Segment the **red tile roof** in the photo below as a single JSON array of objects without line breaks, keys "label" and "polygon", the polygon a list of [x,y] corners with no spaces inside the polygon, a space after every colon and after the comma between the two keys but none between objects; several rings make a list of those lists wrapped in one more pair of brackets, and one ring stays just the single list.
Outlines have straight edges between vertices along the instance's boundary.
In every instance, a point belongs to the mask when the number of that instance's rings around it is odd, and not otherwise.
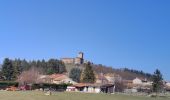
[{"label": "red tile roof", "polygon": [[67,78],[69,78],[64,74],[53,74],[48,77],[55,80],[61,80]]}]

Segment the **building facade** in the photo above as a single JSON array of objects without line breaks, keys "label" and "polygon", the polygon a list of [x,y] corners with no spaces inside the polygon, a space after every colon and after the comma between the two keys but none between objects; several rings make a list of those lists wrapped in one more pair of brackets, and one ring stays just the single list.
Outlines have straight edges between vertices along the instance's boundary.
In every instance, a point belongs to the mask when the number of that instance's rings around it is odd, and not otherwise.
[{"label": "building facade", "polygon": [[83,64],[84,62],[84,53],[83,52],[79,52],[77,56],[78,57],[72,58],[61,58],[61,61],[65,63],[66,64]]}]

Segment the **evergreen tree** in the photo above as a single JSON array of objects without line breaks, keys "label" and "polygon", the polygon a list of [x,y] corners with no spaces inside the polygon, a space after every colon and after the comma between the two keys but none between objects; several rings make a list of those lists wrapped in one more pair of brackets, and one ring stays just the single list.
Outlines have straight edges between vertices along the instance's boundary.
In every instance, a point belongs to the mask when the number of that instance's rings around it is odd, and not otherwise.
[{"label": "evergreen tree", "polygon": [[12,65],[14,69],[14,79],[17,79],[18,75],[19,76],[21,72],[21,60],[20,59],[16,59],[12,61]]},{"label": "evergreen tree", "polygon": [[22,71],[29,70],[31,68],[31,64],[30,63],[32,62],[28,62],[24,59],[25,60],[21,60],[21,65],[20,72],[21,70],[20,74]]},{"label": "evergreen tree", "polygon": [[34,67],[40,68],[41,66],[41,61],[39,59],[36,63],[36,66]]},{"label": "evergreen tree", "polygon": [[69,76],[72,80],[76,82],[80,82],[81,71],[82,73],[81,69],[77,68],[72,68],[69,74]]},{"label": "evergreen tree", "polygon": [[85,70],[84,68],[81,78],[81,81],[84,83],[94,83],[95,81],[95,77],[94,72],[90,63],[88,63],[83,66],[85,66]]},{"label": "evergreen tree", "polygon": [[153,92],[156,92],[157,93],[162,91],[163,87],[163,80],[161,72],[157,69],[156,70],[154,73],[153,78],[153,85],[152,83],[153,88]]},{"label": "evergreen tree", "polygon": [[59,72],[59,68],[58,64],[57,64],[55,59],[51,59],[48,61],[47,68],[48,66],[47,73],[48,74],[60,73]]},{"label": "evergreen tree", "polygon": [[50,59],[47,63],[47,74],[60,73],[62,73],[66,71],[65,66],[62,62],[56,59]]},{"label": "evergreen tree", "polygon": [[14,69],[12,65],[12,61],[10,59],[6,58],[5,59],[2,66],[2,73],[5,79],[6,80],[10,81],[11,80],[15,77],[14,74]]},{"label": "evergreen tree", "polygon": [[42,73],[43,72],[45,74],[47,74],[47,62],[43,59],[41,62]]},{"label": "evergreen tree", "polygon": [[37,65],[37,61],[34,60],[30,62],[30,66],[32,67],[36,67]]}]

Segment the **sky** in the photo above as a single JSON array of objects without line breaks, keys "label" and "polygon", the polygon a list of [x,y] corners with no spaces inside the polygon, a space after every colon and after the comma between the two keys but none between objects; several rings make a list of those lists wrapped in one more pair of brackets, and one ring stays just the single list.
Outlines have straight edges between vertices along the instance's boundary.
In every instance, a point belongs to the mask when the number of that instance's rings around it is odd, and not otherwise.
[{"label": "sky", "polygon": [[0,63],[2,64],[4,58],[8,57],[12,59],[17,58],[31,60],[56,58],[59,59],[63,57],[75,57],[79,51],[85,52],[85,59],[89,60],[97,64],[101,64],[114,67],[112,68],[122,68],[126,67],[132,69],[142,70],[146,72],[153,73],[157,68],[161,70],[165,79],[170,80],[170,6],[170,0],[1,0],[0,3]]}]

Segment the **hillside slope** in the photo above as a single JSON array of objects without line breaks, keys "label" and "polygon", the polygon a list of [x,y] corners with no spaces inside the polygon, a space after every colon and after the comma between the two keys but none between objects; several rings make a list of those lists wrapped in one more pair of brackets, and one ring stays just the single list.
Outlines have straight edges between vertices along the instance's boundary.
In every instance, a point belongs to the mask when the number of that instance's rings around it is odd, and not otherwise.
[{"label": "hillside slope", "polygon": [[[106,74],[108,73],[112,73],[120,76],[124,79],[127,80],[131,80],[137,77],[142,79],[146,79],[145,78],[150,80],[152,76],[152,75],[148,73],[144,73],[143,71],[134,70],[126,68],[119,69],[115,69],[111,67],[107,67],[105,66],[100,64],[98,65],[93,64],[93,68],[95,72],[99,74],[100,73]],[[68,64],[65,64],[66,69],[68,73],[69,73],[71,69],[76,67],[81,68],[83,68],[83,65]]]},{"label": "hillside slope", "polygon": [[137,77],[142,79],[146,79],[151,80],[152,76],[150,73],[146,73],[142,71],[135,70],[126,68],[117,69],[111,68],[113,67],[108,67],[101,65],[94,65],[93,67],[95,72],[100,73],[101,73],[101,72],[105,74],[110,73],[117,74],[115,75],[120,75],[123,79],[130,80],[131,80]]}]

